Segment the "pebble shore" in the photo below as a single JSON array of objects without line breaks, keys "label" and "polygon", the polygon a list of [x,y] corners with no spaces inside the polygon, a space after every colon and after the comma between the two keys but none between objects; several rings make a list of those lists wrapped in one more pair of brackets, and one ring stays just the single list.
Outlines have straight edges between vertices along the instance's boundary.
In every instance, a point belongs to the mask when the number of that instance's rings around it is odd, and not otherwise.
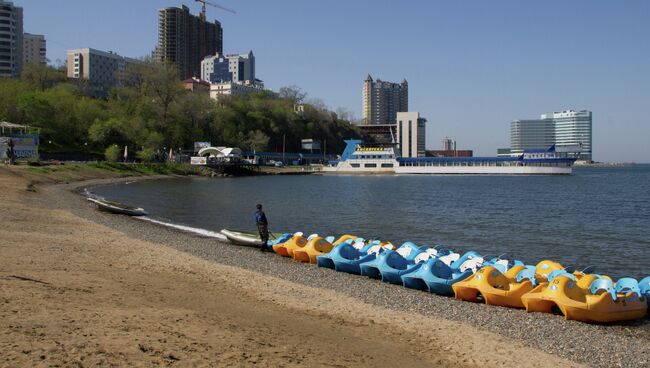
[{"label": "pebble shore", "polygon": [[[121,231],[131,237],[162,244],[207,260],[280,278],[292,282],[332,290],[376,306],[450,320],[466,324],[504,336],[545,352],[594,367],[650,367],[650,318],[611,325],[595,325],[572,321],[566,321],[560,316],[536,313],[527,313],[521,310],[457,301],[452,298],[409,289],[356,275],[351,275],[300,263],[269,253],[264,253],[252,248],[236,246],[213,239],[209,239],[123,216],[113,215],[98,211],[75,191],[87,185],[74,184],[54,186],[46,189],[53,192],[46,206],[64,209],[89,220]],[[521,362],[534,367],[534,362]]]}]

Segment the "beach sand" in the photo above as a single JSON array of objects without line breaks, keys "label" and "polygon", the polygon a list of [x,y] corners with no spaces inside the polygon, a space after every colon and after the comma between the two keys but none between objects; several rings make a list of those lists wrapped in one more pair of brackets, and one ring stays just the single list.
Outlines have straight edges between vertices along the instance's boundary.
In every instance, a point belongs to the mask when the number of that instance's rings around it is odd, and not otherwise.
[{"label": "beach sand", "polygon": [[56,192],[50,190],[48,184],[29,186],[34,178],[21,169],[0,167],[1,235],[0,258],[0,366],[12,367],[25,366],[273,366],[404,367],[437,366],[471,367],[486,366],[515,367],[526,363],[538,367],[574,366],[578,364],[527,346],[506,336],[447,319],[385,309],[335,291],[291,282],[241,268],[218,264],[157,243],[135,238],[116,230],[79,217],[68,211],[44,203],[54,202]]}]

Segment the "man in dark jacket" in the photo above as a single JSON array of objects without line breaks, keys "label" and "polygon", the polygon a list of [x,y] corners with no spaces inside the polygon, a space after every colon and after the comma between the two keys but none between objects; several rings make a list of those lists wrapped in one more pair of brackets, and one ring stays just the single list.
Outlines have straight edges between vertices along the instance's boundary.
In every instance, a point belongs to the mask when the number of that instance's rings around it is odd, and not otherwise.
[{"label": "man in dark jacket", "polygon": [[255,214],[255,219],[256,223],[262,243],[260,251],[264,251],[268,250],[268,242],[269,238],[268,225],[268,221],[265,214],[262,209],[262,205],[257,203],[257,211]]}]

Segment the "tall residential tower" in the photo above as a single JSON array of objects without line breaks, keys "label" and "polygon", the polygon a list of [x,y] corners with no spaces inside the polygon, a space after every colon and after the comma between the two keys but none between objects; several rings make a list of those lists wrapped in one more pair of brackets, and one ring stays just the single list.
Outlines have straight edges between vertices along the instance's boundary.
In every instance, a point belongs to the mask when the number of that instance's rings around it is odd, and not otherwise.
[{"label": "tall residential tower", "polygon": [[188,7],[183,5],[182,7],[170,7],[159,10],[158,41],[155,53],[156,60],[163,62],[171,62],[177,65],[179,76],[183,79],[201,76],[201,61],[207,56],[223,52],[223,30],[219,21],[210,22],[202,20],[200,16],[191,15]]},{"label": "tall residential tower", "polygon": [[23,59],[23,9],[14,5],[11,1],[0,0],[0,77],[19,77],[22,71]]},{"label": "tall residential tower", "polygon": [[408,83],[405,79],[400,83],[395,83],[383,81],[378,78],[375,82],[369,74],[364,82],[363,93],[363,124],[367,125],[386,124],[396,124],[397,112],[408,112]]},{"label": "tall residential tower", "polygon": [[24,64],[36,64],[45,65],[47,64],[46,49],[46,41],[44,35],[39,35],[24,33],[23,42],[23,60]]}]

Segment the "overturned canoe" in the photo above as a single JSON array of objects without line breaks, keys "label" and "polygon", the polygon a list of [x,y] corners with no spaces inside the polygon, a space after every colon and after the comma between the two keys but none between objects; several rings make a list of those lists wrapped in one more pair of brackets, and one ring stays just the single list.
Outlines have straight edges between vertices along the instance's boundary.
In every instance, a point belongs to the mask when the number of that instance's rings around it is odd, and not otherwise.
[{"label": "overturned canoe", "polygon": [[87,200],[96,204],[100,210],[102,210],[113,213],[126,215],[133,216],[145,216],[149,214],[142,208],[138,207],[134,207],[128,206],[118,202],[110,201],[103,199],[89,197]]},{"label": "overturned canoe", "polygon": [[[259,233],[248,232],[231,230],[227,229],[222,229],[221,232],[231,243],[239,245],[259,247],[262,243]],[[273,240],[282,238],[285,234],[273,233],[269,233],[269,245],[274,244]]]}]

